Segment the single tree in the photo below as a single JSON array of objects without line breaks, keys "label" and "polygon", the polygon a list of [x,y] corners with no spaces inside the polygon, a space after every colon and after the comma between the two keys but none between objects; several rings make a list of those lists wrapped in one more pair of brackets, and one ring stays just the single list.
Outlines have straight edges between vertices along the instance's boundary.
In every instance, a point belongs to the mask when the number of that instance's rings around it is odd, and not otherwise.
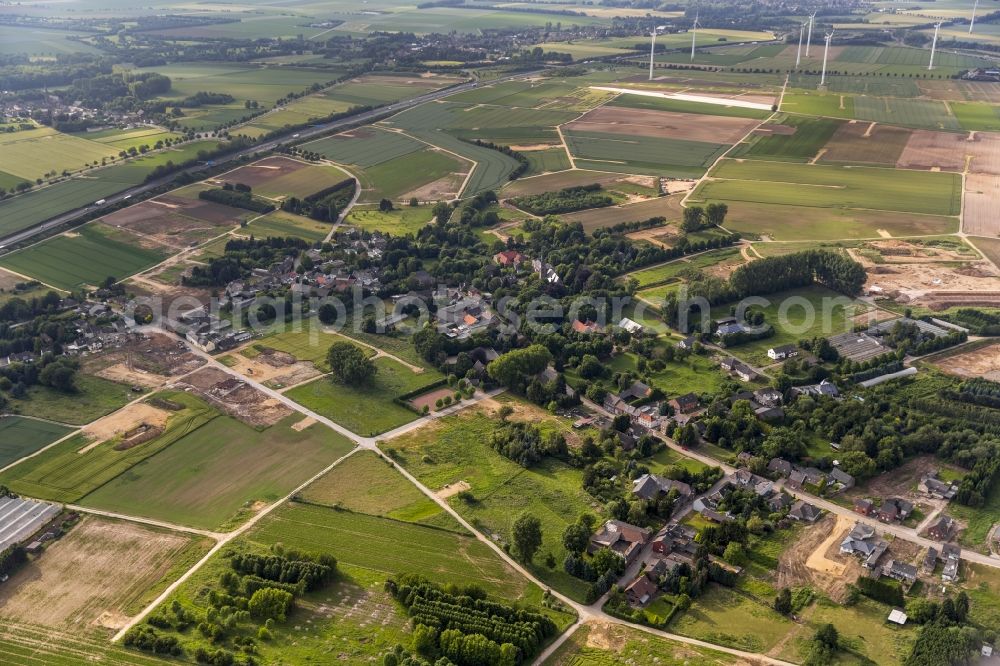
[{"label": "single tree", "polygon": [[377,372],[377,368],[371,359],[367,357],[361,349],[352,343],[344,341],[335,343],[328,350],[327,359],[334,381],[346,385],[357,386],[365,383],[372,379]]},{"label": "single tree", "polygon": [[541,521],[532,514],[524,512],[515,519],[512,529],[513,548],[517,557],[522,561],[531,562],[542,543]]}]

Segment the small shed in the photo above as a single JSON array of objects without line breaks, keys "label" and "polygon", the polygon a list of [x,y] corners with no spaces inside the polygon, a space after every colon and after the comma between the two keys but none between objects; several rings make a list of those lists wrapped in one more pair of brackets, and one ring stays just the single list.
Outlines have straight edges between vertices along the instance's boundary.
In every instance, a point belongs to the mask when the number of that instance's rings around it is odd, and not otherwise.
[{"label": "small shed", "polygon": [[897,609],[893,609],[890,613],[888,617],[888,621],[900,625],[905,625],[908,619],[906,613],[901,610]]}]

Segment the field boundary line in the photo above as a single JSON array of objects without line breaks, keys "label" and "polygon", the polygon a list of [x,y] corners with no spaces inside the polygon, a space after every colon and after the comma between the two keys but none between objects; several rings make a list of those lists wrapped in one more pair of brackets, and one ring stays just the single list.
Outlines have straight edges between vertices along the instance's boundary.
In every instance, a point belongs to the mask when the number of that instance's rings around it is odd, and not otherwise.
[{"label": "field boundary line", "polygon": [[178,532],[193,534],[218,540],[224,538],[226,533],[218,532],[191,527],[144,517],[92,508],[73,503],[67,503],[65,507],[77,512],[136,523]]},{"label": "field boundary line", "polygon": [[29,459],[39,455],[78,434],[82,429],[77,426],[77,429],[43,447],[8,464],[0,469],[0,474]]}]

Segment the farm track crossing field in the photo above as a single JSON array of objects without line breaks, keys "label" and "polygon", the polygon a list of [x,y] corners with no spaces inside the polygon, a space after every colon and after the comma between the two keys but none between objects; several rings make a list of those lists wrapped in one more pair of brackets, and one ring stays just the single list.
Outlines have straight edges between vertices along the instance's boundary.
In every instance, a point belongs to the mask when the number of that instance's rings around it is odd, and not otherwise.
[{"label": "farm track crossing field", "polygon": [[443,377],[435,371],[415,372],[386,356],[375,360],[378,371],[369,385],[362,387],[350,387],[334,383],[329,377],[322,377],[310,383],[291,389],[286,395],[297,402],[359,434],[370,436],[379,434],[419,418],[416,413],[397,403],[393,399],[438,381]]},{"label": "farm track crossing field", "polygon": [[462,195],[469,196],[491,189],[496,190],[508,181],[508,175],[519,165],[514,159],[497,151],[465,142],[458,138],[439,128],[448,124],[449,105],[442,103],[429,103],[408,110],[393,117],[388,123],[402,129],[427,142],[457,154],[469,160],[476,162],[476,166]]},{"label": "farm track crossing field", "polygon": [[302,491],[301,497],[304,502],[320,504],[365,514],[386,517],[407,522],[428,523],[432,519],[441,526],[448,525],[455,531],[460,532],[464,529],[431,500],[384,460],[371,451],[360,451],[340,463],[329,472]]},{"label": "farm track crossing field", "polygon": [[232,519],[243,506],[252,501],[275,502],[314,474],[351,450],[354,444],[332,430],[317,423],[299,431],[290,426],[302,420],[301,415],[295,414],[262,432],[229,417],[220,416],[189,432],[155,455],[149,457],[84,498],[82,504],[109,511],[130,513],[195,527],[213,529]]},{"label": "farm track crossing field", "polygon": [[946,130],[962,130],[960,123],[944,101],[907,99],[885,97],[857,96],[854,100],[854,114],[857,119],[909,127]]},{"label": "farm track crossing field", "polygon": [[264,543],[282,543],[287,547],[313,552],[335,553],[339,563],[370,569],[385,575],[417,573],[441,583],[466,581],[478,583],[495,593],[501,590],[515,598],[526,590],[528,583],[501,560],[485,545],[470,536],[450,531],[374,516],[292,502],[267,515],[252,531],[249,538]]},{"label": "farm track crossing field", "polygon": [[819,161],[862,164],[871,164],[891,167],[896,165],[911,137],[911,131],[891,126],[857,122],[857,123],[842,123],[826,145]]},{"label": "farm track crossing field", "polygon": [[73,429],[53,423],[16,416],[0,417],[0,467],[4,467],[13,462],[40,449],[49,444],[71,433]]},{"label": "farm track crossing field", "polygon": [[80,228],[76,231],[61,235],[0,258],[0,265],[11,270],[34,278],[58,288],[70,291],[85,285],[97,285],[110,275],[120,280],[152,266],[163,260],[168,255],[161,251],[139,247],[137,243],[129,244],[112,236],[107,227],[91,224]]},{"label": "farm track crossing field", "polygon": [[637,280],[639,289],[663,283],[677,278],[681,273],[693,269],[700,269],[720,263],[727,260],[737,258],[740,254],[740,250],[736,248],[728,248],[709,252],[691,257],[685,260],[679,260],[627,274],[624,278]]},{"label": "farm track crossing field", "polygon": [[619,172],[681,177],[698,177],[729,147],[721,144],[672,139],[567,130],[563,133],[570,151],[573,155],[579,167]]},{"label": "farm track crossing field", "polygon": [[350,177],[338,168],[327,165],[311,164],[281,156],[267,158],[223,174],[213,180],[232,184],[241,183],[251,186],[255,194],[272,199],[283,199],[291,196],[303,198],[339,183]]},{"label": "farm track crossing field", "polygon": [[365,167],[369,167],[422,150],[426,145],[401,133],[388,131],[371,126],[367,126],[304,144],[303,149],[316,152],[334,161]]},{"label": "farm track crossing field", "polygon": [[69,630],[58,630],[31,623],[6,618],[0,625],[0,661],[11,666],[36,666],[41,663],[50,666],[76,666],[80,664],[96,662],[106,666],[167,666],[177,661],[137,652],[109,642],[106,635],[82,632],[77,628]]},{"label": "farm track crossing field", "polygon": [[940,215],[957,215],[960,209],[961,197],[961,179],[957,174],[909,171],[862,167],[811,165],[805,168],[799,165],[773,162],[767,163],[724,160],[712,174],[712,179],[697,191],[698,198],[704,199],[818,207],[856,208]]},{"label": "farm track crossing field", "polygon": [[[883,77],[861,76],[831,76],[826,82],[827,90],[832,93],[841,93],[893,97],[913,98],[921,96],[921,82],[905,79],[891,79]],[[821,76],[803,74],[791,74],[789,80],[789,89],[800,89],[817,90]]]},{"label": "farm track crossing field", "polygon": [[[545,433],[558,431],[570,439],[574,437],[570,423],[552,416],[540,409],[522,402],[504,399],[480,404],[474,408],[440,419],[421,429],[391,440],[384,448],[405,467],[431,489],[440,489],[461,481],[468,483],[473,501],[467,501],[456,495],[448,500],[454,508],[488,535],[496,535],[509,543],[511,523],[520,511],[528,510],[542,521],[543,544],[539,552],[551,552],[558,562],[566,556],[560,537],[565,527],[583,512],[602,513],[582,487],[582,472],[552,458],[527,469],[493,451],[489,444],[489,437],[496,423],[495,413],[501,404],[510,404],[515,410],[512,420],[533,422]],[[532,571],[545,582],[576,598],[580,598],[584,591],[581,582],[565,573],[559,566],[553,570],[533,564]]]},{"label": "farm track crossing field", "polygon": [[744,144],[738,145],[731,154],[735,157],[760,158],[793,161],[807,161],[815,157],[837,130],[841,123],[833,119],[790,115],[784,115],[769,123],[762,125]]}]

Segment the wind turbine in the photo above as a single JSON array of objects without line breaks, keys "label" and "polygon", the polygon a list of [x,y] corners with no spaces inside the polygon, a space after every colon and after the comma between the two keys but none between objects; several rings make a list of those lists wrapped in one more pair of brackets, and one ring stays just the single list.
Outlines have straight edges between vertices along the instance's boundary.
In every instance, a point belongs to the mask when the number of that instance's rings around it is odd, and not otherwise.
[{"label": "wind turbine", "polygon": [[825,86],[828,53],[834,32],[832,29],[825,37],[825,45],[820,86]]},{"label": "wind turbine", "polygon": [[934,57],[939,34],[939,30],[943,22],[938,22],[935,26],[935,30],[933,38],[928,69],[929,70],[933,70],[934,66]]},{"label": "wind turbine", "polygon": [[804,36],[805,23],[800,25],[800,30],[795,67],[798,69],[800,65],[802,52],[803,34]]},{"label": "wind turbine", "polygon": [[975,23],[976,15],[978,8],[979,0],[975,0],[975,1],[969,28],[969,34],[972,34]]},{"label": "wind turbine", "polygon": [[813,29],[816,13],[815,11],[809,16],[806,48],[805,53],[806,57],[810,57],[811,37]]},{"label": "wind turbine", "polygon": [[699,14],[696,13],[696,17],[692,26],[692,33],[691,56],[691,60],[693,61],[695,57],[696,42],[697,32],[697,28],[699,24]]},{"label": "wind turbine", "polygon": [[653,80],[653,75],[655,51],[655,38],[658,31],[663,30],[666,26],[657,26],[653,28],[651,35],[651,48],[650,52],[649,75],[649,80]]}]

